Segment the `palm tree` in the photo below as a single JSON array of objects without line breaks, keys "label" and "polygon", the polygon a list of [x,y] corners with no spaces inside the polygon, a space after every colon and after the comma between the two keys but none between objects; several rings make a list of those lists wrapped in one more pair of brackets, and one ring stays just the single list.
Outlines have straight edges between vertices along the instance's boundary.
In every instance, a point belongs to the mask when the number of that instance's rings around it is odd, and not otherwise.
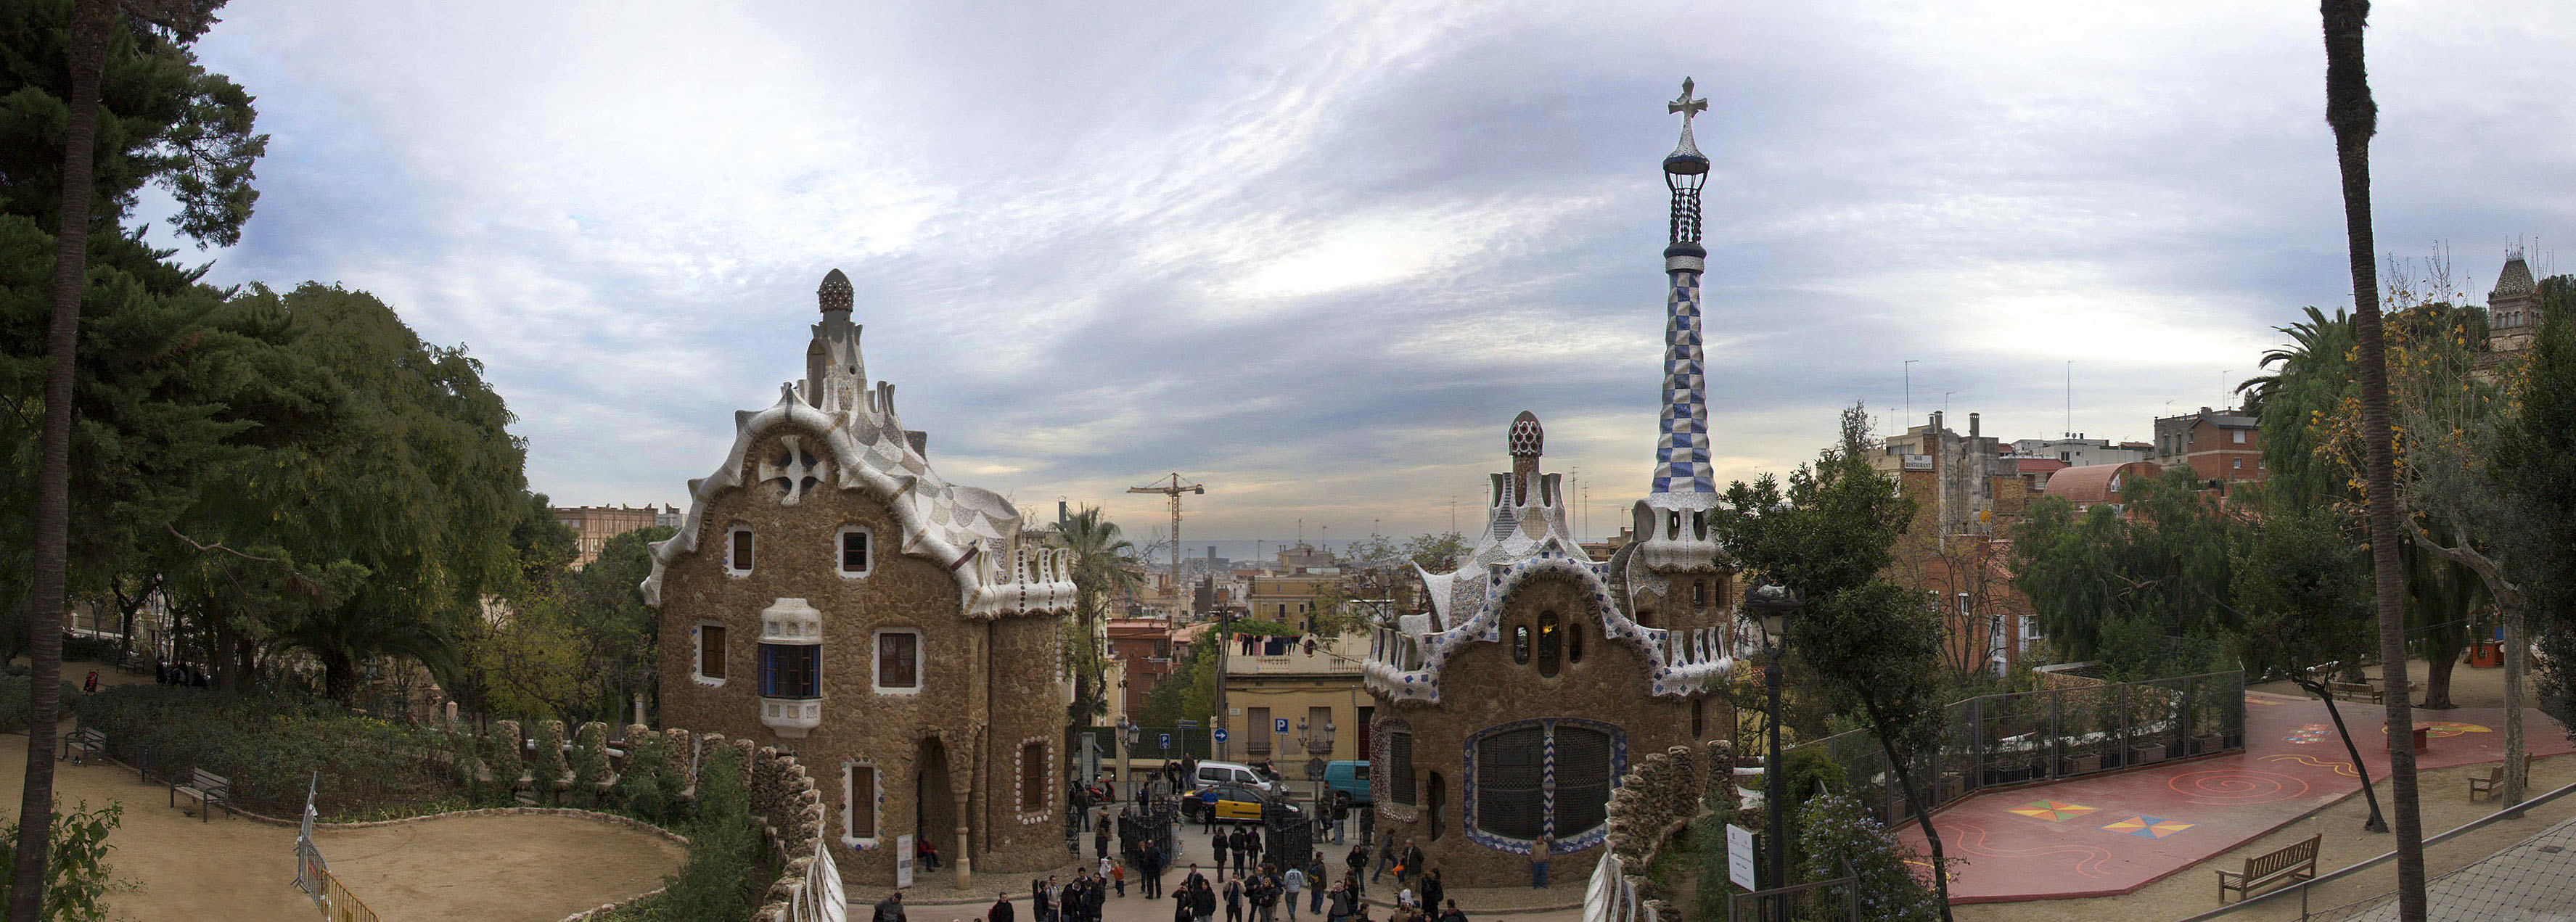
[{"label": "palm tree", "polygon": [[1132,543],[1120,537],[1120,527],[1105,520],[1099,507],[1085,506],[1059,521],[1052,540],[1072,555],[1071,571],[1077,590],[1077,637],[1067,639],[1074,656],[1069,658],[1076,671],[1076,691],[1071,716],[1083,726],[1107,711],[1097,629],[1109,599],[1137,589],[1143,582],[1142,568]]},{"label": "palm tree", "polygon": [[[62,623],[68,554],[70,448],[79,316],[91,228],[92,182],[98,113],[105,63],[120,11],[110,0],[82,0],[73,8],[68,52],[69,86],[56,262],[51,280],[47,351],[50,362],[45,383],[39,470],[33,508],[34,532],[31,580],[26,605],[30,641],[31,723],[19,818],[52,816],[54,743],[51,729],[58,718]],[[50,822],[24,821],[19,825],[7,917],[14,922],[35,922],[46,890]]]},{"label": "palm tree", "polygon": [[2390,774],[2396,821],[2400,916],[2408,922],[2419,922],[2426,917],[2425,875],[2415,761],[2411,741],[2413,719],[2407,693],[2407,659],[2398,514],[2382,323],[2378,293],[2369,187],[2369,140],[2375,132],[2376,111],[2366,76],[2364,35],[2369,0],[2321,0],[2321,17],[2327,61],[2327,119],[2335,140],[2345,213],[2348,263],[2352,276],[2370,541],[2384,680],[2393,693],[2386,708]]}]

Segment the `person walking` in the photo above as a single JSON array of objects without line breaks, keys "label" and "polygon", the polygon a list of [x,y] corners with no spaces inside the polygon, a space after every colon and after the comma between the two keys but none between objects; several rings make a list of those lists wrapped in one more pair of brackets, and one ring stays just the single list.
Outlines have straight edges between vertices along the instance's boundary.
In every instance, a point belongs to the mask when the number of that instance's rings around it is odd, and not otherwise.
[{"label": "person walking", "polygon": [[985,922],[1014,922],[1015,916],[1015,910],[1007,897],[1006,893],[997,892],[997,900],[988,911]]},{"label": "person walking", "polygon": [[1217,898],[1212,885],[1204,878],[1198,878],[1192,888],[1192,903],[1194,914],[1194,922],[1210,922],[1216,910]]},{"label": "person walking", "polygon": [[[1229,840],[1232,836],[1232,830],[1211,836],[1212,853],[1218,881],[1224,879],[1230,850]],[[1241,876],[1238,868],[1236,878]]]},{"label": "person walking", "polygon": [[1126,894],[1126,873],[1123,863],[1112,863],[1111,868],[1111,877],[1118,898],[1123,898]]},{"label": "person walking", "polygon": [[1306,877],[1302,870],[1292,866],[1285,871],[1281,878],[1287,917],[1289,922],[1293,922],[1297,919],[1299,903],[1306,884]]},{"label": "person walking", "polygon": [[1399,860],[1402,870],[1399,874],[1399,881],[1409,883],[1417,883],[1424,869],[1424,855],[1414,840],[1408,838]]},{"label": "person walking", "polygon": [[896,890],[884,899],[874,904],[872,922],[907,922],[902,900],[902,891]]},{"label": "person walking", "polygon": [[[1248,853],[1249,863],[1252,867],[1261,868],[1276,863],[1276,856],[1271,856],[1272,862],[1264,862],[1265,852],[1262,834],[1252,829],[1243,830],[1242,850]],[[1275,868],[1271,868],[1271,873],[1275,873]]]},{"label": "person walking", "polygon": [[1259,869],[1251,890],[1251,895],[1255,904],[1257,922],[1275,922],[1275,912],[1279,898],[1280,883],[1265,865]]},{"label": "person walking", "polygon": [[1390,829],[1379,842],[1378,855],[1376,865],[1369,875],[1369,882],[1375,883],[1380,876],[1397,863],[1398,854],[1394,832]]},{"label": "person walking", "polygon": [[1419,878],[1420,901],[1426,912],[1435,911],[1441,906],[1445,895],[1445,886],[1437,869],[1427,869]]},{"label": "person walking", "polygon": [[1105,860],[1107,855],[1110,835],[1110,823],[1104,810],[1101,818],[1094,826],[1094,841],[1096,856]]},{"label": "person walking", "polygon": [[1330,890],[1328,895],[1329,909],[1324,922],[1347,922],[1351,915],[1354,901],[1354,897],[1347,880],[1335,884]]},{"label": "person walking", "polygon": [[1225,922],[1244,922],[1244,901],[1243,882],[1239,876],[1226,884],[1224,899],[1225,903]]},{"label": "person walking", "polygon": [[1321,852],[1317,851],[1312,854],[1309,864],[1305,870],[1310,898],[1309,913],[1318,916],[1322,915],[1326,896],[1326,885],[1330,878]]},{"label": "person walking", "polygon": [[1051,922],[1051,904],[1048,902],[1045,881],[1041,879],[1032,879],[1032,922]]}]

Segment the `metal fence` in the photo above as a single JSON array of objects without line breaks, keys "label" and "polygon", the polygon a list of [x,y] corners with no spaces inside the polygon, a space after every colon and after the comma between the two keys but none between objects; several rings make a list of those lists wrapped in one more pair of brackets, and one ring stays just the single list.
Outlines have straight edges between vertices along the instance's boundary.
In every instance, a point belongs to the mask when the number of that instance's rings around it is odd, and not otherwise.
[{"label": "metal fence", "polygon": [[[1938,749],[1918,754],[1909,771],[1918,784],[1929,784],[1930,809],[1958,800],[1982,789],[2034,783],[2244,748],[2245,709],[2243,673],[2233,671],[2123,683],[2105,683],[1971,698],[1948,705]],[[1875,736],[1862,729],[1786,747],[1783,755],[1819,748],[1842,768],[1848,789],[1892,826],[1914,817]]]},{"label": "metal fence", "polygon": [[1845,877],[1771,889],[1728,894],[1728,922],[1777,922],[1784,919],[1800,922],[1861,922],[1857,877]]}]

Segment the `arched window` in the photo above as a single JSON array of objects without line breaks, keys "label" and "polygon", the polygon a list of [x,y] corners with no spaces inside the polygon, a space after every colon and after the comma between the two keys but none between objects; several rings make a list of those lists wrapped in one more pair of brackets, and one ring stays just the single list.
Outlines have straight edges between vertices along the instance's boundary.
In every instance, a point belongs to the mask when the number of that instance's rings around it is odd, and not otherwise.
[{"label": "arched window", "polygon": [[1524,624],[1513,625],[1511,637],[1511,647],[1512,657],[1515,664],[1529,664],[1532,655],[1531,632],[1529,627]]},{"label": "arched window", "polygon": [[1489,846],[1525,845],[1545,836],[1566,852],[1591,847],[1605,830],[1607,805],[1619,768],[1621,743],[1611,728],[1573,719],[1542,719],[1491,727],[1470,737],[1468,746],[1470,790],[1465,799],[1473,811],[1466,825],[1472,837]]},{"label": "arched window", "polygon": [[1583,656],[1585,639],[1583,623],[1579,620],[1568,622],[1566,639],[1567,659],[1569,663],[1579,663]]},{"label": "arched window", "polygon": [[1667,535],[1667,540],[1678,540],[1680,536],[1681,519],[1679,510],[1668,512]]},{"label": "arched window", "polygon": [[1553,677],[1559,671],[1563,644],[1563,638],[1558,614],[1553,611],[1543,611],[1538,618],[1537,655],[1539,672],[1542,676]]},{"label": "arched window", "polygon": [[1705,510],[1697,510],[1692,513],[1692,520],[1695,539],[1704,540],[1708,537],[1708,527],[1707,514]]}]

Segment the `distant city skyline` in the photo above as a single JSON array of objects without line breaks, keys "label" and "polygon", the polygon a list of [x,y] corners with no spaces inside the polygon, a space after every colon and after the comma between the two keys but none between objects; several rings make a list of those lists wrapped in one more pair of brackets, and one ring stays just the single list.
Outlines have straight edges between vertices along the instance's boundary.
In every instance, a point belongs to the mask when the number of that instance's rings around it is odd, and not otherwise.
[{"label": "distant city skyline", "polygon": [[[892,382],[942,474],[1050,515],[1056,499],[1097,505],[1139,537],[1165,524],[1161,498],[1123,492],[1174,469],[1209,486],[1188,500],[1183,534],[1293,534],[1295,519],[1400,536],[1476,526],[1511,416],[1532,409],[1548,429],[1548,465],[1588,489],[1585,537],[1612,534],[1648,486],[1656,431],[1665,201],[1657,166],[1676,129],[1664,105],[1685,75],[1711,103],[1695,130],[1709,157],[1705,319],[1718,482],[1788,471],[1834,437],[1837,409],[1866,400],[1883,432],[1974,410],[1994,437],[2151,439],[2153,417],[2224,404],[2302,307],[2348,304],[2343,238],[2314,9],[2212,2],[2136,8],[2005,2],[1902,11],[1875,4],[1502,5],[1469,3],[1016,9],[778,4],[757,7],[329,4],[237,0],[198,52],[255,96],[271,154],[258,167],[259,207],[238,246],[178,258],[213,261],[211,284],[328,282],[379,294],[430,342],[466,345],[518,417],[533,486],[559,506],[672,502],[720,462],[736,410],[765,407],[800,369],[816,283],[833,267],[850,274],[872,376]],[[2480,300],[2510,241],[2532,241],[2533,269],[2549,274],[2576,174],[2576,113],[2556,97],[2576,81],[2576,6],[2485,3],[2382,5],[2372,16],[2371,71],[2382,118],[2372,151],[2378,239],[2399,259],[2447,241],[2458,285]]]}]

